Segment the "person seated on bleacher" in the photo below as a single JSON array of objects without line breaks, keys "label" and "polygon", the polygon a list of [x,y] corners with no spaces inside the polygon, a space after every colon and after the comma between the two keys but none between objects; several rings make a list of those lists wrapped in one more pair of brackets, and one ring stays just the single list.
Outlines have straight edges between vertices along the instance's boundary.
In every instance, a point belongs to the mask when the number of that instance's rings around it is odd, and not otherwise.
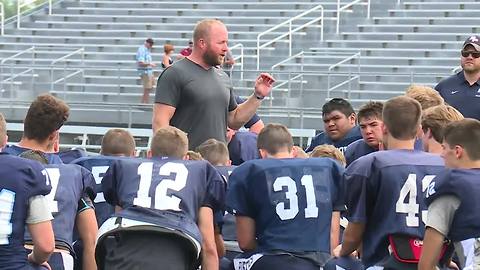
[{"label": "person seated on bleacher", "polygon": [[[235,233],[236,231],[235,221],[233,216],[222,211],[214,213],[215,217],[215,235],[217,247],[217,251],[220,258],[227,257],[220,260],[220,269],[227,269],[231,262],[230,260],[238,254],[240,250],[239,250]],[[215,139],[209,139],[197,147],[197,152],[201,154],[203,158],[212,164],[224,178],[228,190],[228,178],[236,166],[232,166],[229,157],[229,153],[226,144]],[[226,244],[223,243],[225,239]]]},{"label": "person seated on bleacher", "polygon": [[[342,178],[343,168],[339,163],[327,158],[311,158],[305,159],[293,158],[293,140],[291,134],[284,125],[276,124],[268,124],[260,133],[258,137],[258,146],[262,159],[248,161],[236,168],[229,177],[227,199],[227,208],[229,212],[235,215],[236,219],[238,243],[244,254],[234,259],[234,265],[237,270],[248,264],[251,270],[262,269],[293,270],[297,269],[308,270],[318,269],[329,259],[332,250],[331,239],[338,239],[338,228],[334,234],[331,226],[338,227],[338,216],[334,212],[344,210],[344,204]],[[317,187],[324,187],[321,192]],[[336,215],[337,221],[332,221]]]},{"label": "person seated on bleacher", "polygon": [[[54,219],[52,223],[55,237],[55,251],[48,262],[52,269],[58,269],[73,270],[73,262],[75,255],[73,250],[74,226],[76,226],[79,236],[83,240],[85,247],[83,255],[84,259],[84,269],[96,269],[94,254],[95,241],[98,228],[96,222],[95,213],[93,209],[93,201],[95,197],[94,188],[95,182],[90,172],[76,165],[64,164],[57,154],[59,146],[59,130],[67,119],[69,115],[69,107],[65,102],[49,94],[39,96],[32,102],[24,119],[24,131],[19,146],[11,146],[4,150],[10,154],[30,158],[38,156],[44,157],[46,165],[45,175],[49,178],[52,188],[48,198],[51,203],[51,209]],[[27,234],[25,239],[29,249],[34,248],[32,238]]]},{"label": "person seated on bleacher", "polygon": [[325,144],[329,144],[333,145],[341,151],[343,152],[349,144],[361,138],[360,130],[358,126],[356,126],[356,115],[350,103],[344,99],[340,98],[334,98],[324,104],[322,108],[322,114],[324,125],[324,131],[321,132],[313,138],[309,147],[305,151],[308,153],[312,151],[317,145]]},{"label": "person seated on bleacher", "polygon": [[[194,269],[201,256],[202,269],[218,269],[218,259],[214,236],[213,213],[223,208],[225,192],[225,182],[215,168],[206,161],[185,161],[188,148],[188,140],[185,133],[174,127],[164,127],[156,131],[152,141],[148,159],[121,159],[114,162],[105,174],[102,185],[106,201],[115,207],[116,213],[103,224],[100,230],[96,252],[99,264],[102,269],[189,269]],[[151,186],[152,193],[148,192]]]},{"label": "person seated on bleacher", "polygon": [[65,102],[49,94],[45,94],[37,97],[31,104],[24,120],[24,128],[22,137],[18,145],[7,145],[3,150],[3,152],[14,155],[19,155],[25,151],[33,149],[45,152],[49,164],[63,163],[58,154],[59,148],[59,130],[63,125],[69,116],[69,107]]},{"label": "person seated on bleacher", "polygon": [[[134,157],[136,144],[133,137],[129,131],[122,129],[115,128],[107,131],[102,139],[100,155],[82,157],[71,162],[73,164],[79,165],[92,172],[96,183],[95,190],[97,195],[94,201],[95,211],[98,227],[114,213],[114,207],[106,203],[101,186],[101,182],[105,173],[114,161],[126,157]],[[83,244],[82,241],[75,241],[74,248],[77,254],[76,269],[82,269],[82,263],[83,259],[81,256],[83,248]]]},{"label": "person seated on bleacher", "polygon": [[[47,269],[46,262],[54,249],[54,235],[51,224],[52,216],[47,197],[51,190],[51,186],[42,173],[44,169],[39,163],[2,153],[0,153],[0,174],[3,176],[0,182],[0,208],[5,219],[2,225],[2,233],[0,239],[0,269],[7,270],[15,270],[19,269],[28,270],[43,270]],[[0,112],[0,148],[6,144],[8,138],[5,119]],[[31,253],[25,252],[24,243],[24,239],[25,229],[29,230],[34,247]]]}]

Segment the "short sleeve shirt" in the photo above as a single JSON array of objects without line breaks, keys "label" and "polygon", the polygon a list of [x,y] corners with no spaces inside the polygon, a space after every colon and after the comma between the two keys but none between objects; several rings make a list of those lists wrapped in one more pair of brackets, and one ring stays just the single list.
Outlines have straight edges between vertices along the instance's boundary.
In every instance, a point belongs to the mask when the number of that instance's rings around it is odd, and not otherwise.
[{"label": "short sleeve shirt", "polygon": [[207,70],[186,58],[175,63],[161,74],[158,81],[156,91],[155,102],[168,105],[176,108],[173,116],[170,121],[170,125],[177,127],[188,134],[189,142],[189,149],[193,150],[199,145],[208,139],[214,138],[220,141],[226,142],[226,134],[228,115],[229,112],[235,110],[237,106],[233,93],[233,89],[229,77],[220,69],[216,67],[212,67]]}]

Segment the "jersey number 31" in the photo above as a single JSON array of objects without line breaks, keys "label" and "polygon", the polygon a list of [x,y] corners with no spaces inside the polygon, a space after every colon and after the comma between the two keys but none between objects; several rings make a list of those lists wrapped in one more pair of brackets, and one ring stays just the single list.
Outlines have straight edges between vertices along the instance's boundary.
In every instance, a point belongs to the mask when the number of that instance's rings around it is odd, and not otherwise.
[{"label": "jersey number 31", "polygon": [[[288,220],[292,219],[296,217],[299,211],[298,199],[296,182],[292,178],[288,176],[283,176],[275,179],[273,186],[275,192],[282,191],[285,186],[286,188],[285,195],[287,200],[289,201],[289,208],[286,208],[284,202],[281,202],[276,205],[276,212],[280,219],[284,220]],[[306,203],[305,214],[305,218],[318,218],[318,208],[316,205],[316,201],[315,192],[313,184],[313,180],[312,175],[304,175],[301,179],[301,184],[305,187]]]}]

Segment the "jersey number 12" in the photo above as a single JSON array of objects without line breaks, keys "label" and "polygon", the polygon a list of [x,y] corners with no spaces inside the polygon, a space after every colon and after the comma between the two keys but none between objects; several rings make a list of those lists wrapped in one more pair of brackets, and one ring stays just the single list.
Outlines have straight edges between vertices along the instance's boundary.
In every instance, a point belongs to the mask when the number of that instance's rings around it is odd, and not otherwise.
[{"label": "jersey number 12", "polygon": [[[158,184],[155,189],[154,198],[154,208],[161,210],[171,210],[180,211],[180,205],[181,199],[174,195],[168,195],[166,191],[170,190],[179,191],[186,186],[188,174],[188,170],[184,164],[168,162],[160,167],[159,174],[163,179]],[[152,199],[149,194],[152,182],[153,164],[152,162],[146,162],[139,165],[138,169],[138,173],[140,176],[140,182],[136,198],[133,199],[133,204],[141,207],[150,208],[152,207]],[[175,179],[169,179],[168,177],[175,172]]]}]

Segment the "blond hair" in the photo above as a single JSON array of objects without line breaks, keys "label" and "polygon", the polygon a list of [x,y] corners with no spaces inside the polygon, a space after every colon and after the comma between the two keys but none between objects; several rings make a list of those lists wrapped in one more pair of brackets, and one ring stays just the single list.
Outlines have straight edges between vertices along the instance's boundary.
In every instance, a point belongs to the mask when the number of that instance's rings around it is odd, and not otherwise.
[{"label": "blond hair", "polygon": [[158,129],[153,138],[150,149],[152,156],[156,157],[159,156],[169,157],[173,157],[181,159],[185,157],[187,153],[188,149],[188,139],[186,133],[177,128],[170,126],[169,126]]},{"label": "blond hair", "polygon": [[429,128],[433,137],[437,142],[441,143],[443,139],[443,135],[445,128],[448,124],[452,122],[457,121],[464,119],[463,115],[457,110],[451,106],[447,105],[439,105],[437,106],[431,107],[425,110],[422,115],[422,120],[421,122],[423,131],[427,132]]},{"label": "blond hair", "polygon": [[426,86],[414,84],[407,88],[405,95],[416,100],[421,104],[422,110],[424,110],[431,107],[439,105],[444,104],[444,100],[438,92],[434,89],[430,87]]},{"label": "blond hair", "polygon": [[193,36],[194,44],[200,40],[201,39],[207,39],[210,37],[211,31],[211,27],[216,24],[221,25],[225,25],[220,20],[216,19],[205,19],[198,22],[197,23],[195,27],[193,32]]},{"label": "blond hair", "polygon": [[338,161],[345,166],[346,166],[346,160],[344,155],[342,152],[332,145],[323,144],[323,145],[316,146],[310,154],[310,157],[328,157],[334,159]]},{"label": "blond hair", "polygon": [[196,148],[196,151],[200,153],[204,159],[210,162],[211,164],[216,166],[225,165],[229,162],[229,152],[226,144],[225,143],[212,138],[204,142]]}]

